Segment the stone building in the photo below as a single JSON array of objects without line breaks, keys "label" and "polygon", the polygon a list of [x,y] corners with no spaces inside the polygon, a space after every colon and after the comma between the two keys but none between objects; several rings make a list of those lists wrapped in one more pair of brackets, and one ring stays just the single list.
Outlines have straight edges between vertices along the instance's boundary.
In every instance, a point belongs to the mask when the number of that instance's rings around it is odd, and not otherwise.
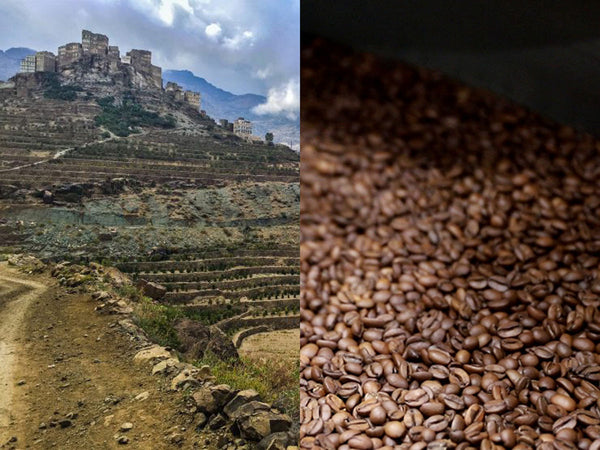
[{"label": "stone building", "polygon": [[81,43],[68,43],[58,48],[58,55],[57,66],[60,68],[64,67],[74,62],[79,60],[83,55],[83,48]]},{"label": "stone building", "polygon": [[183,91],[181,86],[174,82],[167,82],[165,89],[166,93],[173,97],[177,101],[184,102],[191,106],[198,111],[200,108],[200,93],[191,91]]},{"label": "stone building", "polygon": [[82,42],[83,52],[88,54],[97,55],[108,55],[109,40],[106,35],[99,34],[86,30],[82,30]]},{"label": "stone building", "polygon": [[119,47],[117,46],[109,46],[108,49],[108,55],[109,59],[114,60],[120,60],[120,54]]},{"label": "stone building", "polygon": [[20,72],[23,73],[31,73],[35,72],[36,68],[36,59],[35,55],[30,55],[22,59],[20,63]]},{"label": "stone building", "polygon": [[233,132],[233,123],[228,121],[227,119],[221,119],[220,118],[219,123],[222,128],[231,132]]},{"label": "stone building", "polygon": [[233,130],[234,134],[241,136],[248,136],[252,134],[252,124],[250,120],[246,120],[242,117],[240,117],[234,121],[233,126]]},{"label": "stone building", "polygon": [[151,71],[152,79],[153,83],[156,88],[162,89],[162,71],[161,67],[153,65],[151,65]]},{"label": "stone building", "polygon": [[51,52],[46,51],[36,52],[35,59],[36,65],[35,72],[56,72],[56,59],[55,55]]},{"label": "stone building", "polygon": [[128,62],[122,61],[131,65],[138,71],[151,76],[153,86],[162,90],[162,71],[161,67],[152,65],[151,60],[151,52],[147,50],[133,49],[126,54]]},{"label": "stone building", "polygon": [[200,109],[201,100],[201,96],[199,92],[188,91],[184,91],[184,101],[194,108],[197,111],[201,110]]},{"label": "stone building", "polygon": [[130,64],[137,69],[145,69],[150,70],[151,62],[151,51],[146,50],[133,49],[125,54],[130,57]]},{"label": "stone building", "polygon": [[167,82],[167,84],[165,88],[165,91],[170,95],[177,101],[184,101],[184,93],[181,86],[176,83],[172,82]]}]

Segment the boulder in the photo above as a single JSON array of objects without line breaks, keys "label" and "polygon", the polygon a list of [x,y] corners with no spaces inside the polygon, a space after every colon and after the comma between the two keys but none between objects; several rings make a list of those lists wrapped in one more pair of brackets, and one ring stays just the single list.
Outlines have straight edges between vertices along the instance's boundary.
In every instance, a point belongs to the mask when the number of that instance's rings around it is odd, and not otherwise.
[{"label": "boulder", "polygon": [[261,410],[253,413],[253,414],[242,417],[236,421],[242,437],[249,440],[258,441],[273,433],[288,431],[291,425],[291,420],[287,415],[276,413],[272,411],[267,411]]},{"label": "boulder", "polygon": [[51,191],[45,190],[44,190],[42,195],[42,199],[44,203],[48,204],[52,204],[54,201],[54,196]]},{"label": "boulder", "polygon": [[185,369],[175,377],[173,379],[171,382],[171,390],[182,390],[187,388],[199,386],[200,382],[195,376],[195,370]]},{"label": "boulder", "polygon": [[223,428],[227,423],[227,421],[224,416],[220,414],[216,414],[216,415],[212,417],[208,423],[209,428],[213,430],[220,429],[218,428]]},{"label": "boulder", "polygon": [[134,362],[141,364],[146,363],[153,363],[160,360],[171,358],[171,353],[164,347],[158,345],[154,345],[146,349],[139,351],[133,358]]},{"label": "boulder", "polygon": [[181,319],[173,325],[177,335],[180,345],[179,350],[183,352],[189,360],[201,359],[207,350],[223,360],[236,359],[239,357],[231,339],[216,327],[208,327],[200,322],[189,319]]},{"label": "boulder", "polygon": [[230,419],[235,420],[255,413],[258,411],[267,411],[271,410],[270,405],[266,403],[258,401],[251,401],[251,402],[243,404],[230,414],[229,417]]},{"label": "boulder", "polygon": [[199,411],[211,414],[221,409],[224,404],[228,401],[232,394],[231,389],[228,385],[223,385],[212,386],[214,385],[205,385],[195,392],[192,396]]},{"label": "boulder", "polygon": [[218,406],[216,400],[212,394],[210,387],[205,385],[195,392],[193,393],[192,397],[198,409],[202,412],[206,413],[211,414],[217,411]]},{"label": "boulder", "polygon": [[94,300],[101,301],[105,301],[113,297],[111,295],[109,292],[105,291],[95,291],[91,296]]},{"label": "boulder", "polygon": [[285,450],[290,445],[297,443],[297,438],[294,442],[293,436],[290,436],[290,434],[285,432],[277,432],[267,436],[260,441],[257,445],[257,450]]},{"label": "boulder", "polygon": [[159,363],[155,364],[152,370],[152,375],[168,375],[173,373],[181,369],[183,365],[178,359],[170,358],[165,360],[159,362]]},{"label": "boulder", "polygon": [[159,300],[163,298],[167,292],[167,289],[163,286],[157,283],[151,282],[144,280],[140,280],[136,283],[136,287],[137,287],[141,290],[143,294],[155,300]]},{"label": "boulder", "polygon": [[236,393],[234,397],[226,404],[224,408],[224,412],[230,417],[234,415],[236,410],[242,406],[253,401],[260,401],[260,395],[254,390],[243,390]]}]

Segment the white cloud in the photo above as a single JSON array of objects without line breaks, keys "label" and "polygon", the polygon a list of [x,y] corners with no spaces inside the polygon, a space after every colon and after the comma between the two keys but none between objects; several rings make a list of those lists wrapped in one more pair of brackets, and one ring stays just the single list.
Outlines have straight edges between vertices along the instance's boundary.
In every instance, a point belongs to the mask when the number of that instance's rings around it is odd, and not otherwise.
[{"label": "white cloud", "polygon": [[298,79],[291,79],[286,83],[277,87],[269,89],[266,103],[257,106],[253,108],[253,112],[257,114],[275,114],[273,115],[283,114],[290,119],[294,119],[297,117],[300,105],[300,84]]},{"label": "white cloud", "polygon": [[149,13],[160,20],[167,25],[172,26],[175,18],[177,8],[181,9],[189,14],[193,14],[194,11],[189,2],[189,0],[131,0],[132,4],[133,5],[138,8]]},{"label": "white cloud", "polygon": [[237,34],[232,37],[226,37],[224,40],[224,46],[232,50],[239,50],[242,46],[247,44],[252,45],[254,38],[254,34],[250,31],[247,30],[242,33]]},{"label": "white cloud", "polygon": [[214,40],[215,40],[221,35],[222,31],[221,26],[217,23],[211,23],[210,25],[206,26],[205,30],[205,34],[210,38]]},{"label": "white cloud", "polygon": [[[79,41],[82,28],[108,35],[112,45],[119,45],[123,52],[135,47],[152,50],[153,63],[166,69],[188,69],[224,89],[241,94],[249,92],[266,95],[269,89],[286,83],[289,79],[298,78],[300,41],[299,0],[263,0],[256,2],[240,0],[0,0],[0,48],[29,47],[38,50],[53,50],[64,43]],[[65,15],[64,10],[73,12]]]},{"label": "white cloud", "polygon": [[263,80],[267,78],[272,75],[272,68],[269,64],[269,66],[256,70],[253,75],[256,78]]}]

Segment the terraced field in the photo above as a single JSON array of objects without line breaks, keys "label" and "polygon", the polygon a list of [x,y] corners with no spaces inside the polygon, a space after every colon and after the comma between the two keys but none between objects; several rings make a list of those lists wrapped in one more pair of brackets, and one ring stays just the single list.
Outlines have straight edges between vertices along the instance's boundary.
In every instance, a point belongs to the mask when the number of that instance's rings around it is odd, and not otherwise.
[{"label": "terraced field", "polygon": [[213,253],[203,254],[199,259],[124,262],[117,265],[120,270],[130,275],[133,279],[149,281],[160,284],[166,288],[167,292],[161,302],[180,308],[186,316],[203,318],[207,323],[215,323],[225,332],[235,337],[234,342],[240,347],[244,338],[268,330],[297,328],[299,321],[299,261],[297,247],[256,250],[240,250],[238,255],[221,256]]},{"label": "terraced field", "polygon": [[160,114],[171,114],[178,119],[175,129],[142,128],[140,133],[120,138],[95,125],[94,117],[102,111],[92,95],[74,102],[51,100],[39,95],[20,97],[3,88],[0,92],[0,254],[18,251],[32,252],[46,259],[67,259],[113,263],[132,277],[157,283],[167,288],[161,303],[210,324],[216,324],[241,342],[257,330],[294,328],[298,326],[299,292],[298,222],[299,218],[299,155],[287,147],[248,143],[216,127],[213,121],[190,111],[174,110],[155,99]]}]

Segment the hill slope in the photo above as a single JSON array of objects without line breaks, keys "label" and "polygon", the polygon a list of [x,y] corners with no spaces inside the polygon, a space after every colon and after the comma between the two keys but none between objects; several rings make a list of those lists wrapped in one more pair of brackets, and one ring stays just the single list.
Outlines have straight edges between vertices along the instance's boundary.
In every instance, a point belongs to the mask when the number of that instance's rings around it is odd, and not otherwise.
[{"label": "hill slope", "polygon": [[175,82],[187,89],[201,92],[202,98],[202,107],[208,114],[216,120],[225,118],[231,121],[239,117],[243,117],[252,121],[254,125],[253,131],[256,136],[263,136],[268,130],[275,134],[275,141],[288,144],[292,142],[298,145],[300,129],[299,119],[291,120],[283,116],[259,115],[252,112],[252,108],[267,101],[266,96],[251,94],[236,95],[215,86],[203,78],[195,75],[190,70],[166,70],[163,74],[164,81],[170,81]]}]

